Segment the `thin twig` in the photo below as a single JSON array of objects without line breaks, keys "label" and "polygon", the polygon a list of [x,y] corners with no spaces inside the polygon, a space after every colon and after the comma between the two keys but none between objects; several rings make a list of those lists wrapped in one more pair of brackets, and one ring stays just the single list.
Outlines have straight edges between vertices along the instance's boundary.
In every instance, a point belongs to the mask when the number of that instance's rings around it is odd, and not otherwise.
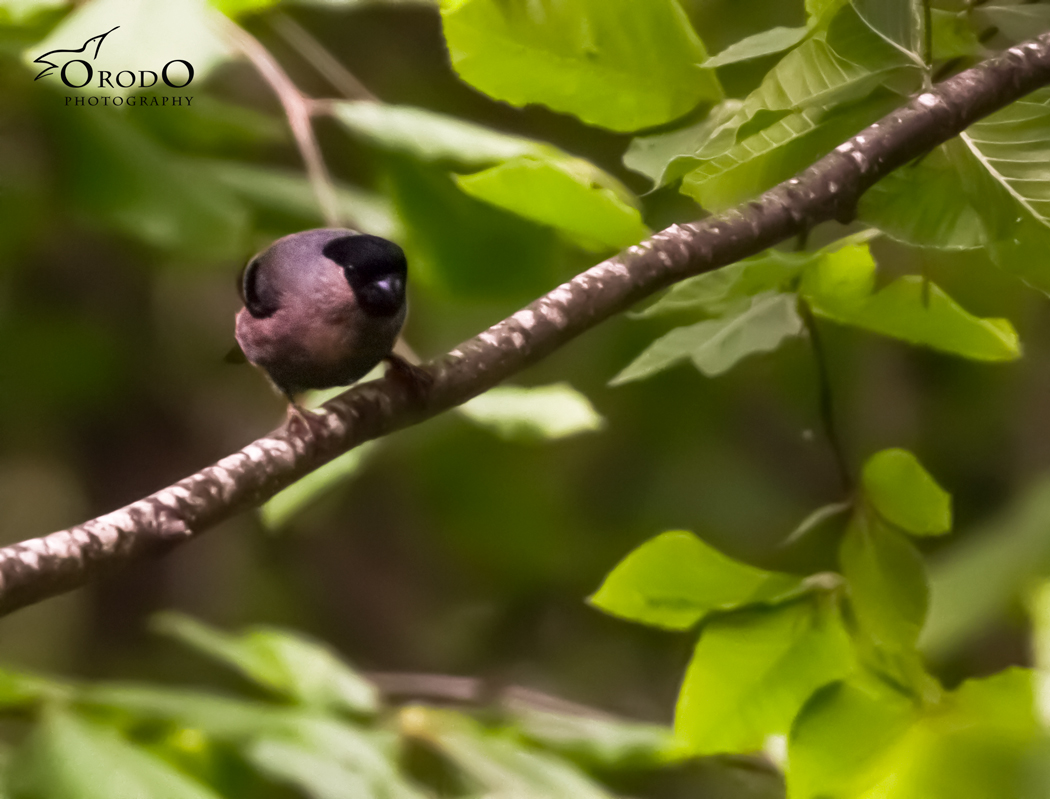
[{"label": "thin twig", "polygon": [[372,92],[305,29],[292,18],[281,12],[270,14],[270,22],[275,31],[305,60],[347,99],[376,101],[380,99]]},{"label": "thin twig", "polygon": [[334,227],[353,222],[344,219],[340,210],[335,189],[322,156],[312,125],[310,113],[310,100],[303,95],[267,49],[249,33],[223,15],[216,13],[218,24],[229,41],[250,60],[260,75],[272,88],[280,101],[302,158],[322,215],[327,225]]},{"label": "thin twig", "polygon": [[808,303],[801,296],[798,303],[799,310],[809,338],[817,375],[819,413],[824,434],[833,454],[844,491],[848,493],[852,492],[854,483],[848,461],[840,438],[834,406],[834,400],[826,352],[818,328],[817,322]]}]

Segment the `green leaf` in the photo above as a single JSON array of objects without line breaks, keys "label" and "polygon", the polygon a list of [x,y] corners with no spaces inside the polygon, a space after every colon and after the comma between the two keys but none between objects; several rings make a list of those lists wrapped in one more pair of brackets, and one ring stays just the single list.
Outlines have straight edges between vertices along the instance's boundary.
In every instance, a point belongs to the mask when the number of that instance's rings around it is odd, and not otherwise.
[{"label": "green leaf", "polygon": [[489,166],[525,156],[550,157],[562,153],[556,148],[539,141],[506,134],[472,123],[421,108],[365,101],[338,101],[332,103],[333,116],[350,134],[383,149],[401,153],[426,162],[448,163],[477,168]]},{"label": "green leaf", "polygon": [[456,297],[477,300],[524,300],[548,290],[558,279],[565,257],[553,230],[535,224],[465,194],[455,184],[453,178],[440,170],[399,159],[389,165],[390,192],[405,232],[404,247],[413,268],[413,280]]},{"label": "green leaf", "polygon": [[644,4],[626,0],[577,0],[571,3],[547,4],[538,12],[530,6],[493,0],[443,0],[441,10],[445,36],[454,69],[466,82],[495,98],[519,107],[538,102],[558,111],[571,113],[588,123],[620,131],[630,131],[666,123],[688,112],[700,102],[719,100],[722,93],[713,72],[701,66],[707,53],[676,0],[648,0]]},{"label": "green leaf", "polygon": [[840,546],[839,557],[843,574],[848,582],[851,607],[862,629],[879,645],[900,649],[910,649],[915,646],[923,625],[928,606],[928,585],[922,555],[903,534],[860,511],[849,526]]},{"label": "green leaf", "polygon": [[636,314],[636,318],[648,318],[679,313],[699,313],[712,316],[723,315],[739,305],[741,300],[772,290],[787,290],[805,266],[821,255],[817,253],[799,253],[770,249],[760,254],[677,283],[654,304]]},{"label": "green leaf", "polygon": [[741,100],[727,99],[714,106],[704,118],[695,124],[667,132],[634,138],[623,156],[623,163],[629,169],[649,177],[656,187],[666,185],[680,178],[699,163],[698,153],[706,146],[713,133],[735,116],[743,104]]},{"label": "green leaf", "polygon": [[943,657],[990,625],[994,620],[1013,606],[1019,594],[1038,581],[1050,566],[1050,536],[1045,535],[1050,526],[1050,479],[1044,477],[1032,486],[1000,517],[967,534],[964,539],[932,563],[930,614],[920,642],[923,650],[934,656]]},{"label": "green leaf", "polygon": [[789,745],[790,768],[788,778],[790,795],[802,799],[826,797],[892,797],[898,799],[949,797],[964,799],[994,799],[1005,796],[1031,796],[1028,767],[1041,735],[1033,713],[1032,673],[1019,669],[1009,669],[990,678],[969,681],[935,705],[919,708],[890,690],[871,681],[832,685],[820,691],[800,714]]},{"label": "green leaf", "polygon": [[[76,92],[124,97],[143,90],[136,85],[121,87],[114,78],[120,71],[130,71],[137,78],[140,71],[154,72],[157,85],[148,91],[158,94],[192,94],[214,68],[231,57],[233,49],[218,33],[210,16],[213,12],[204,0],[169,0],[160,4],[145,0],[95,0],[81,4],[55,27],[46,39],[25,51],[23,61],[37,75],[45,66],[33,62],[39,56],[52,50],[76,49],[88,39],[116,28],[102,42],[90,62],[93,72],[91,82]],[[193,65],[193,80],[185,89],[169,88],[161,79],[165,65],[172,61],[181,59]],[[189,78],[185,68],[180,64],[171,68],[168,79],[177,84]],[[41,80],[61,85],[58,74],[66,60],[54,62],[57,68]],[[78,82],[87,76],[79,65],[76,72],[70,70],[70,81]],[[103,70],[110,73],[110,84],[103,83]]]},{"label": "green leaf", "polygon": [[958,138],[963,146],[949,152],[957,155],[954,162],[960,174],[967,197],[980,213],[991,243],[993,257],[999,265],[1044,292],[1050,291],[1050,273],[1042,256],[1050,240],[1050,175],[1042,168],[1050,154],[1050,89],[1038,91],[973,125]]},{"label": "green leaf", "polygon": [[979,55],[982,46],[970,19],[970,14],[965,12],[954,12],[933,8],[931,12],[933,57],[936,62]]},{"label": "green leaf", "polygon": [[422,109],[369,102],[334,102],[333,115],[349,132],[379,147],[430,163],[451,165],[461,172],[485,168],[454,179],[459,187],[470,196],[543,225],[553,227],[570,240],[591,250],[621,249],[637,242],[650,233],[641,220],[637,198],[617,179],[587,161],[572,156],[548,144],[506,134]]},{"label": "green leaf", "polygon": [[376,779],[334,759],[328,753],[320,753],[309,747],[277,739],[264,739],[248,747],[245,753],[247,759],[262,773],[276,780],[296,787],[312,799],[426,799],[427,795],[406,783],[391,768],[387,779]]},{"label": "green leaf", "polygon": [[805,9],[807,17],[807,22],[811,28],[816,25],[825,18],[835,13],[838,9],[847,4],[849,0],[805,0]]},{"label": "green leaf", "polygon": [[[322,214],[309,180],[299,171],[253,165],[242,163],[216,161],[208,166],[220,183],[244,199],[262,208],[323,223]],[[340,214],[351,226],[385,238],[400,239],[399,225],[389,204],[382,196],[343,184],[336,183],[335,188]]]},{"label": "green leaf", "polygon": [[276,494],[260,507],[260,517],[265,527],[271,530],[278,530],[284,527],[304,509],[322,496],[348,484],[361,470],[378,445],[377,441],[363,443],[315,470]]},{"label": "green leaf", "polygon": [[604,419],[585,396],[565,382],[546,386],[529,388],[509,386],[496,387],[460,406],[458,410],[473,422],[492,431],[502,438],[514,441],[554,440],[586,432],[600,430],[604,425]]},{"label": "green leaf", "polygon": [[235,18],[244,15],[255,13],[272,7],[278,4],[281,0],[209,0],[210,5],[228,16]]},{"label": "green leaf", "polygon": [[987,361],[1013,360],[1020,357],[1020,345],[1015,331],[1007,320],[975,318],[958,305],[939,287],[916,276],[907,276],[874,293],[868,293],[874,284],[875,264],[866,247],[845,247],[807,269],[802,281],[802,293],[814,313],[830,320],[976,360]]},{"label": "green leaf", "polygon": [[950,152],[964,146],[954,139],[932,151],[919,161],[895,170],[862,195],[858,208],[858,218],[877,228],[891,238],[915,246],[954,250],[981,248],[988,244],[988,236],[980,213],[969,198]]},{"label": "green leaf", "polygon": [[793,575],[763,570],[732,559],[717,551],[689,532],[675,531],[661,534],[633,551],[608,575],[599,589],[588,601],[600,610],[630,620],[671,629],[689,629],[713,611],[732,609],[753,604],[782,601],[802,589],[802,579]]},{"label": "green leaf", "polygon": [[58,681],[3,668],[0,672],[0,709],[9,710],[20,708],[30,708],[46,701],[69,698],[72,690],[70,686]]},{"label": "green leaf", "polygon": [[556,229],[570,240],[590,250],[623,249],[645,238],[651,232],[645,225],[630,193],[600,170],[583,160],[541,160],[531,157],[522,157],[474,174],[456,177],[456,182],[467,194],[515,214]]},{"label": "green leaf", "polygon": [[882,38],[921,66],[924,66],[925,16],[923,6],[924,0],[851,0],[853,7],[861,18]]},{"label": "green leaf", "polygon": [[24,25],[37,15],[49,11],[65,7],[69,4],[69,0],[0,0],[0,21],[8,22],[13,25]]},{"label": "green leaf", "polygon": [[[865,99],[880,85],[887,85],[904,94],[919,86],[920,71],[912,62],[871,30],[848,4],[835,12],[830,23],[785,56],[764,78],[760,86],[748,96],[735,114],[709,135],[708,140],[696,154],[702,159],[715,158],[726,153],[735,145],[792,112],[830,111],[835,107]],[[814,125],[818,117],[811,113],[806,118]],[[891,105],[900,103],[898,97]]]},{"label": "green leaf", "polygon": [[796,719],[789,738],[787,782],[789,794],[796,799],[820,799],[824,797],[865,797],[865,791],[883,778],[892,765],[894,750],[920,717],[921,710],[911,699],[874,678],[859,675],[847,681],[833,683],[819,690],[806,704]]},{"label": "green leaf", "polygon": [[866,498],[885,520],[915,535],[936,535],[948,532],[952,528],[951,496],[943,490],[922,466],[914,455],[904,449],[887,449],[877,453],[867,460],[862,470],[862,483]]},{"label": "green leaf", "polygon": [[619,770],[627,768],[652,768],[680,759],[683,754],[671,728],[659,725],[625,721],[609,717],[547,711],[522,703],[521,707],[511,707],[510,711],[515,724],[524,737],[547,748],[566,754],[573,760],[587,765]]},{"label": "green leaf", "polygon": [[[710,212],[718,212],[755,197],[806,168],[843,141],[883,115],[890,105],[885,96],[839,111],[828,112],[815,108],[789,113],[753,135],[748,136],[718,155],[702,162],[700,166],[684,177],[681,190]],[[710,140],[709,146],[716,142],[716,137]]]},{"label": "green leaf", "polygon": [[704,627],[679,694],[675,722],[676,733],[693,753],[746,752],[760,749],[769,735],[787,734],[796,715],[815,690],[828,683],[846,677],[854,668],[849,639],[831,597],[813,594],[801,600],[770,608],[746,609],[713,619]]},{"label": "green leaf", "polygon": [[[244,701],[198,691],[163,689],[152,686],[118,685],[103,685],[82,690],[78,698],[81,703],[90,707],[127,714],[137,723],[144,721],[167,721],[200,731],[210,738],[233,746],[248,755],[267,742],[280,742],[312,753],[331,764],[341,766],[363,777],[379,796],[391,796],[393,786],[403,785],[393,760],[394,753],[388,736],[367,731],[317,710]],[[280,774],[282,780],[295,782],[295,772],[286,763]]]},{"label": "green leaf", "polygon": [[611,795],[573,764],[546,753],[527,749],[517,742],[489,732],[465,715],[417,706],[407,708],[401,712],[401,727],[414,737],[428,742],[456,764],[481,790],[473,794],[494,797],[542,797],[546,799],[612,799]]},{"label": "green leaf", "polygon": [[977,6],[972,11],[974,23],[979,29],[995,27],[1008,38],[1016,42],[1025,41],[1050,29],[1050,6],[1043,3],[1015,4],[996,3],[989,3],[983,6]]},{"label": "green leaf", "polygon": [[688,358],[709,378],[724,373],[742,359],[755,353],[773,351],[787,337],[798,335],[803,327],[797,312],[795,295],[769,291],[738,303],[726,316],[675,329],[655,341],[630,364],[609,382],[613,386],[647,378]]},{"label": "green leaf", "polygon": [[774,27],[748,37],[731,45],[712,57],[708,58],[704,65],[708,68],[720,67],[777,53],[790,49],[801,42],[809,32],[809,28],[805,26],[793,28]]},{"label": "green leaf", "polygon": [[155,629],[177,639],[206,655],[232,666],[250,680],[283,697],[312,708],[368,714],[376,712],[379,700],[376,689],[348,666],[329,649],[298,634],[274,628],[257,627],[239,635],[227,634],[180,614],[166,613],[155,618]]},{"label": "green leaf", "polygon": [[162,760],[121,738],[115,731],[91,724],[56,706],[45,712],[24,749],[14,758],[14,771],[10,777],[15,797],[49,797],[53,799],[196,799],[218,799],[218,795],[204,785],[192,780]]}]

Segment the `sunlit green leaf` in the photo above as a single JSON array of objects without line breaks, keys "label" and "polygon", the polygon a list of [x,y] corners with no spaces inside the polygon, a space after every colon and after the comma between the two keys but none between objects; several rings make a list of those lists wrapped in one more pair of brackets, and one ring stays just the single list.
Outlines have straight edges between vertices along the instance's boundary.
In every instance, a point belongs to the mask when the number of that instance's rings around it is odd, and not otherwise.
[{"label": "sunlit green leaf", "polygon": [[174,637],[209,656],[234,667],[249,679],[275,693],[309,707],[363,713],[374,713],[378,706],[378,697],[374,687],[355,672],[329,649],[298,634],[274,628],[255,628],[238,635],[228,634],[182,615],[171,613],[156,617],[155,625],[158,630]]},{"label": "sunlit green leaf", "polygon": [[787,733],[798,711],[818,687],[845,677],[855,668],[850,643],[833,602],[826,596],[814,595],[785,605],[737,611],[714,619],[705,626],[685,676],[676,710],[675,727],[678,735],[694,753],[745,752],[760,749],[768,735]]},{"label": "sunlit green leaf", "polygon": [[277,5],[281,0],[207,0],[211,5],[218,10],[231,17],[235,17],[258,12]]},{"label": "sunlit green leaf", "polygon": [[[866,696],[855,690],[829,695],[825,704],[815,700],[812,715],[806,709],[800,719],[798,735],[803,774],[800,797],[851,796],[921,799],[948,797],[963,799],[996,799],[1007,796],[1034,796],[1027,769],[1042,735],[1033,713],[1032,672],[1014,668],[984,679],[967,681],[936,705],[923,710],[910,726],[908,708],[890,695]],[[836,745],[832,724],[841,732]]]},{"label": "sunlit green leaf", "polygon": [[768,291],[787,288],[787,284],[798,276],[806,265],[818,257],[818,253],[796,253],[770,249],[760,254],[677,283],[655,303],[635,315],[639,319],[678,313],[698,313],[715,316],[727,313],[743,299]]},{"label": "sunlit green leaf", "polygon": [[456,182],[466,193],[515,214],[554,228],[574,242],[590,250],[622,249],[650,235],[629,192],[595,167],[582,160],[545,160],[521,156],[480,172],[457,177]]},{"label": "sunlit green leaf", "polygon": [[947,532],[951,529],[951,496],[941,488],[913,454],[903,449],[889,449],[878,452],[868,459],[863,467],[862,482],[866,498],[884,519],[914,535],[935,535]]},{"label": "sunlit green leaf", "polygon": [[44,796],[59,799],[218,799],[218,795],[206,786],[191,779],[167,763],[119,736],[116,731],[95,725],[56,707],[47,711],[34,731],[25,749],[18,754],[15,773],[11,777],[14,797]]},{"label": "sunlit green leaf", "polygon": [[801,577],[762,570],[729,558],[711,547],[688,531],[666,532],[635,549],[608,576],[589,602],[603,611],[631,620],[672,629],[686,629],[695,625],[710,612],[783,599],[801,588]]},{"label": "sunlit green leaf", "polygon": [[587,398],[565,382],[551,385],[531,388],[508,386],[496,387],[460,406],[458,410],[474,422],[509,440],[528,441],[559,439],[583,432],[600,430],[604,425],[604,420]]},{"label": "sunlit green leaf", "polygon": [[271,530],[278,530],[292,520],[306,507],[322,496],[350,482],[360,471],[379,442],[365,442],[315,470],[276,494],[260,507],[260,517],[264,525]]},{"label": "sunlit green leaf", "polygon": [[915,701],[873,678],[859,675],[844,682],[836,682],[822,688],[808,701],[799,714],[792,729],[789,742],[788,788],[791,796],[800,799],[821,799],[825,797],[858,797],[883,777],[894,749],[919,718],[921,711]]},{"label": "sunlit green leaf", "polygon": [[928,605],[928,586],[922,556],[911,542],[901,533],[860,511],[849,526],[840,546],[839,555],[842,571],[848,583],[851,607],[861,627],[877,644],[899,648],[910,648],[915,645],[923,625]]},{"label": "sunlit green leaf", "polygon": [[655,341],[609,383],[613,386],[647,378],[689,358],[703,374],[712,377],[724,373],[742,359],[752,354],[771,351],[781,344],[783,339],[800,334],[802,322],[797,312],[795,295],[769,291],[741,301],[726,316],[675,329]]},{"label": "sunlit green leaf", "polygon": [[626,0],[588,0],[538,7],[487,0],[443,0],[441,8],[445,36],[454,68],[465,81],[495,98],[517,106],[540,102],[557,111],[571,113],[591,124],[625,132],[653,126],[678,118],[702,101],[719,100],[721,92],[713,73],[701,66],[707,53],[676,0],[649,0],[643,4]]},{"label": "sunlit green leaf", "polygon": [[867,294],[874,282],[875,265],[866,248],[846,247],[819,262],[803,275],[802,292],[815,314],[842,323],[976,360],[989,361],[1013,360],[1020,357],[1020,345],[1015,330],[1007,320],[975,318],[958,305],[939,287],[916,276],[906,276],[871,294]]},{"label": "sunlit green leaf", "polygon": [[790,49],[802,41],[810,30],[804,26],[795,28],[775,27],[755,34],[733,44],[711,57],[704,63],[707,68],[719,67],[781,52]]}]

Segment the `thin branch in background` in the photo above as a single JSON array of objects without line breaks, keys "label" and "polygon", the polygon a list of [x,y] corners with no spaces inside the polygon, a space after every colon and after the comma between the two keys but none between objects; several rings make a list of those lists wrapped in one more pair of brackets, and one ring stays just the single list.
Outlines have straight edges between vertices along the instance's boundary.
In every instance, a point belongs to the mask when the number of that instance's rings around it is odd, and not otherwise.
[{"label": "thin branch in background", "polygon": [[851,221],[861,195],[879,180],[956,135],[980,119],[1050,82],[1050,36],[1049,32],[986,61],[917,96],[839,146],[799,174],[735,209],[683,225],[674,225],[583,272],[424,367],[435,379],[424,395],[404,380],[391,376],[355,386],[323,405],[311,426],[287,424],[212,465],[131,504],[67,529],[0,548],[0,615],[65,592],[139,560],[160,555],[191,540],[238,512],[257,506],[299,478],[362,443],[421,422],[461,404],[545,358],[585,332],[674,283],[758,253],[827,220]]},{"label": "thin branch in background", "polygon": [[854,486],[854,482],[840,437],[834,407],[834,399],[826,353],[818,328],[817,322],[808,303],[800,297],[798,304],[800,313],[810,341],[817,374],[819,413],[824,434],[833,454],[843,487],[846,492],[851,492]]},{"label": "thin branch in background", "polygon": [[223,32],[227,39],[250,60],[263,79],[271,86],[281,103],[302,158],[322,215],[327,225],[334,227],[353,222],[344,219],[339,207],[336,193],[313,130],[310,113],[311,101],[303,95],[267,49],[245,30],[220,14],[216,14]]},{"label": "thin branch in background", "polygon": [[378,102],[379,98],[372,92],[305,29],[293,19],[285,14],[278,12],[270,15],[271,25],[280,36],[345,98],[353,100],[365,100]]},{"label": "thin branch in background", "polygon": [[927,89],[932,83],[933,61],[933,35],[932,0],[923,0],[922,4],[924,17],[923,34],[924,32],[924,59],[926,67],[924,78]]}]

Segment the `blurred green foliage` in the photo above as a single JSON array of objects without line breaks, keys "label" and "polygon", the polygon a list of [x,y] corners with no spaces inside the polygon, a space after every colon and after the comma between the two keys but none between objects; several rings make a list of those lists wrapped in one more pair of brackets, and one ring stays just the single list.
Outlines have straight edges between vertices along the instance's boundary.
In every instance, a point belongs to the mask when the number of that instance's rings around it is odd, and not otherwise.
[{"label": "blurred green foliage", "polygon": [[[181,551],[2,622],[3,787],[11,796],[603,797],[1026,797],[1046,794],[1046,578],[1050,570],[1048,315],[1050,89],[1002,110],[873,187],[854,226],[821,225],[803,241],[680,283],[628,320],[615,320],[453,414],[349,454]],[[138,498],[236,449],[281,421],[281,402],[250,369],[226,368],[240,264],[279,235],[326,223],[280,103],[229,35],[231,20],[256,38],[307,97],[331,99],[310,107],[341,222],[401,242],[412,263],[410,342],[424,356],[440,354],[601,258],[663,227],[743,202],[800,170],[928,83],[1050,27],[1050,3],[889,0],[633,0],[530,3],[513,0],[177,0],[0,0],[0,443],[0,528],[7,543],[59,529]],[[114,28],[91,60],[93,72],[160,72],[170,58],[193,62],[193,84],[67,89],[33,60]],[[147,617],[169,607],[248,631],[231,635],[181,616],[160,616],[159,628],[248,679],[246,684],[145,636]],[[449,708],[422,694],[462,673],[477,676],[464,707]],[[601,707],[638,724],[563,705],[550,713],[547,692]],[[409,672],[411,689],[398,695],[388,672]],[[543,690],[514,704],[509,684]],[[227,692],[171,686],[213,681]],[[376,671],[362,677],[336,651]]]}]

